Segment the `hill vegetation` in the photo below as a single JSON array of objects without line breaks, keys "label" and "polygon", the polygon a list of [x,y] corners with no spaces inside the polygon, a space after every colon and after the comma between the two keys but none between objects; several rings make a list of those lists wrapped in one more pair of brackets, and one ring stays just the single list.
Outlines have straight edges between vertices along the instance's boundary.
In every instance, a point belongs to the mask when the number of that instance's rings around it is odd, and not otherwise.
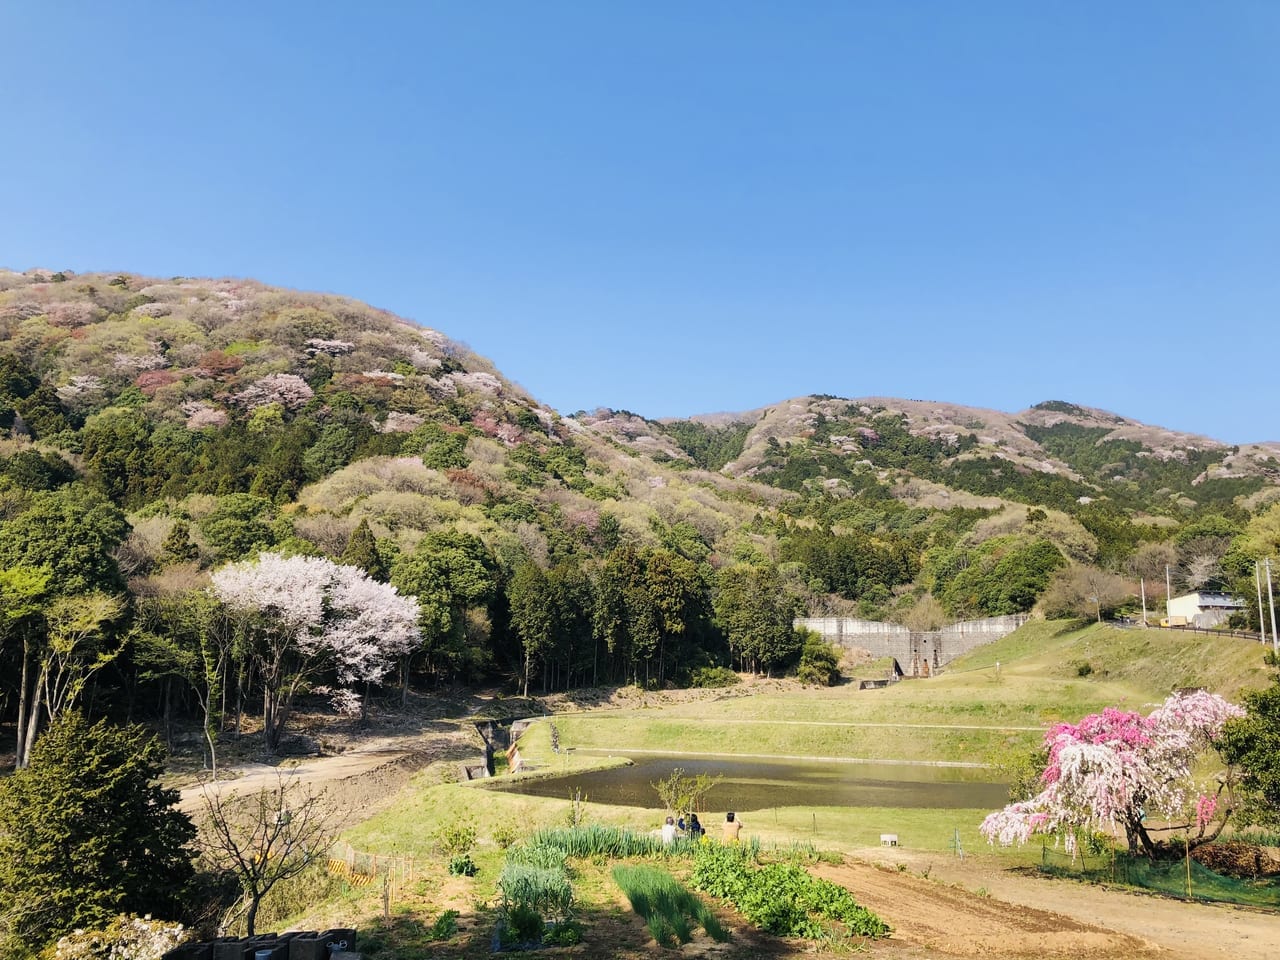
[{"label": "hill vegetation", "polygon": [[[951,619],[1033,610],[1069,617],[1135,609],[1140,578],[1154,596],[1169,567],[1177,587],[1222,587],[1253,600],[1253,560],[1280,547],[1280,467],[1270,446],[1236,448],[1052,400],[1015,415],[920,401],[809,396],[749,414],[659,422],[623,410],[564,417],[537,402],[457,340],[354,301],[241,281],[0,271],[0,722],[14,723],[19,766],[50,719],[79,703],[114,715],[197,722],[210,732],[262,730],[249,707],[291,676],[302,699],[324,689],[335,708],[365,714],[372,699],[445,683],[501,682],[528,692],[606,683],[689,684],[727,667],[770,673],[795,669],[805,644],[790,626],[795,614],[850,614],[932,627]],[[232,564],[265,564],[264,555],[319,558],[361,574],[324,573],[348,592],[386,583],[418,605],[417,640],[357,669],[336,638],[356,628],[328,599],[313,629],[327,631],[324,648],[301,648],[313,634],[282,631],[271,604],[220,605],[209,575]],[[1252,604],[1240,625],[1258,624]]]}]

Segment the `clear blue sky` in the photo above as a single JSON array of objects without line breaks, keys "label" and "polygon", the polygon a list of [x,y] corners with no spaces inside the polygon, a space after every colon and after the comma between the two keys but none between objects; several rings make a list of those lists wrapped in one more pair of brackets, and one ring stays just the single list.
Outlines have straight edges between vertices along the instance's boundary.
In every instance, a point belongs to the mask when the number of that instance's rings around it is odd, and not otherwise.
[{"label": "clear blue sky", "polygon": [[1280,270],[1280,2],[1154,2],[716,2],[116,3],[8,2],[0,11],[0,266],[251,277],[273,284],[349,294],[439,329],[493,359],[504,373],[562,412],[607,405],[659,417],[752,408],[805,393],[905,396],[1016,410],[1043,399],[1065,399],[1236,442],[1280,438],[1275,416]]}]

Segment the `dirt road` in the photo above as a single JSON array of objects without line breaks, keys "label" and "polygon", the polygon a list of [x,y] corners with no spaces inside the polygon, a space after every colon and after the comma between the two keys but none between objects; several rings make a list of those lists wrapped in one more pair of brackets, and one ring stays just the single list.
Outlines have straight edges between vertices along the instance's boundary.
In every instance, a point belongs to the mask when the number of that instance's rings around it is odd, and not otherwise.
[{"label": "dirt road", "polygon": [[[1120,958],[1157,955],[1174,960],[1200,960],[1220,957],[1235,960],[1261,960],[1275,956],[1280,940],[1280,915],[1220,905],[1192,903],[1012,872],[977,857],[963,862],[897,850],[893,860],[906,866],[906,873],[863,864],[819,868],[817,872],[850,887],[856,897],[888,920],[895,927],[895,937],[941,955],[1009,957],[1076,956]],[[882,850],[868,849],[853,853],[873,861],[882,857]],[[930,879],[918,877],[927,867]]]}]

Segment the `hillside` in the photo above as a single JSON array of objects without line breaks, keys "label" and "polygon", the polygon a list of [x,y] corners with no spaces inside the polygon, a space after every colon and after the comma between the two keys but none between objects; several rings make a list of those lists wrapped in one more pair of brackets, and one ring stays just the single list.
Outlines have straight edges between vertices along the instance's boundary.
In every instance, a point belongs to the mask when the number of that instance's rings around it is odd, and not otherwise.
[{"label": "hillside", "polygon": [[[48,572],[50,597],[113,596],[95,637],[118,658],[97,680],[108,703],[170,694],[190,624],[177,611],[202,598],[211,571],[267,550],[352,564],[416,598],[422,611],[423,649],[403,665],[406,682],[507,682],[551,690],[607,681],[662,685],[699,681],[705,668],[729,666],[770,673],[794,668],[802,651],[789,623],[796,612],[851,614],[927,627],[950,619],[1034,610],[1064,616],[1135,609],[1139,579],[1232,589],[1252,599],[1252,561],[1280,543],[1280,469],[1274,444],[1239,449],[1055,400],[1016,414],[919,401],[806,396],[754,412],[660,422],[623,410],[561,416],[451,336],[346,298],[273,288],[253,281],[0,271],[0,514],[0,568]],[[0,648],[4,676],[17,677],[23,653],[10,641]],[[0,718],[13,718],[22,692],[14,679],[4,689]],[[253,676],[241,672],[232,686],[255,695]],[[138,629],[156,645],[123,644]]]},{"label": "hillside", "polygon": [[1104,411],[1050,400],[1015,414],[945,403],[875,397],[850,399],[822,395],[797,398],[755,411],[658,422],[607,410],[580,417],[584,422],[651,456],[757,479],[792,490],[818,486],[835,496],[853,494],[872,480],[883,483],[906,477],[940,484],[960,503],[972,503],[959,493],[1061,508],[1093,501],[1110,501],[1130,512],[1178,516],[1248,500],[1280,497],[1280,443],[1258,443],[1236,448],[1206,437],[1159,428]]}]

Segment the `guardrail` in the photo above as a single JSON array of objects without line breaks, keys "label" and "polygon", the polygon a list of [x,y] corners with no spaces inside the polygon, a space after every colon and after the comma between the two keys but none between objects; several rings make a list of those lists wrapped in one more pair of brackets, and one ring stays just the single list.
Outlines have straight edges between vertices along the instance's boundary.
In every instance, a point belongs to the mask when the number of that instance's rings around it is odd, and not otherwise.
[{"label": "guardrail", "polygon": [[1245,631],[1229,629],[1203,628],[1191,625],[1173,626],[1162,626],[1157,623],[1148,622],[1144,625],[1141,621],[1107,620],[1106,625],[1122,629],[1149,629],[1175,631],[1247,639],[1259,642],[1265,642],[1265,638],[1258,632]]}]

